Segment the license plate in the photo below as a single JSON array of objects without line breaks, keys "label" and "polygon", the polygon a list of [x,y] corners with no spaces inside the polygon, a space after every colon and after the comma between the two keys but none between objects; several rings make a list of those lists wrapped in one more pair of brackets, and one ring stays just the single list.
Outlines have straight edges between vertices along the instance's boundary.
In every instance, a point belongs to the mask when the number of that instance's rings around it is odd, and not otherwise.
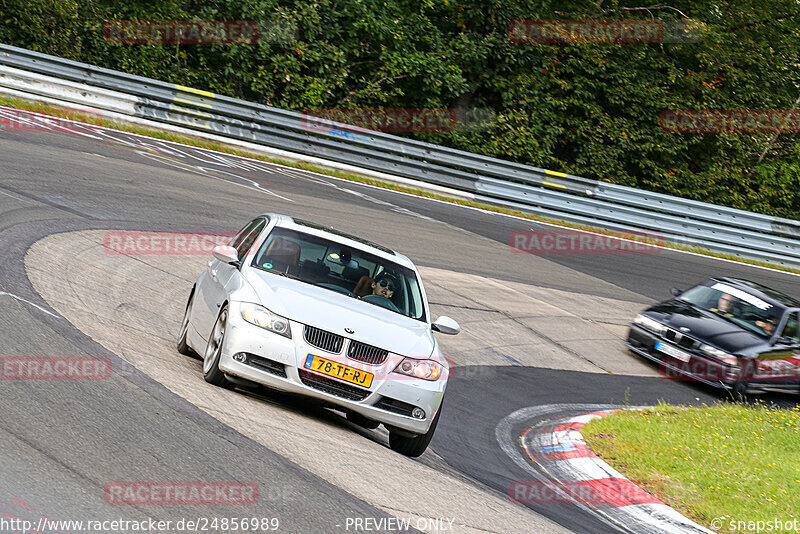
[{"label": "license plate", "polygon": [[655,350],[659,351],[683,362],[688,362],[691,358],[691,354],[686,352],[671,345],[660,342],[655,343]]},{"label": "license plate", "polygon": [[359,370],[315,355],[309,354],[306,359],[304,367],[313,371],[354,384],[367,388],[371,386],[374,375],[365,371]]}]

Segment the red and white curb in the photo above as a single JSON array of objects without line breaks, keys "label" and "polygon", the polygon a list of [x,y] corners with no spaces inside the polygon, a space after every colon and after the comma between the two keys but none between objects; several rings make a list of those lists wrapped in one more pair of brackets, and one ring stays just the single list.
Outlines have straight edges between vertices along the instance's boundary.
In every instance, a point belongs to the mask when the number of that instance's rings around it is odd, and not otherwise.
[{"label": "red and white curb", "polygon": [[509,496],[512,501],[523,503],[574,503],[590,509],[626,530],[645,533],[696,533],[713,534],[710,530],[693,522],[635,484],[595,455],[585,442],[580,430],[590,421],[620,410],[608,409],[562,419],[547,421],[533,428],[526,428],[519,436],[519,440],[529,459],[550,476],[550,481],[516,481],[509,487]]}]

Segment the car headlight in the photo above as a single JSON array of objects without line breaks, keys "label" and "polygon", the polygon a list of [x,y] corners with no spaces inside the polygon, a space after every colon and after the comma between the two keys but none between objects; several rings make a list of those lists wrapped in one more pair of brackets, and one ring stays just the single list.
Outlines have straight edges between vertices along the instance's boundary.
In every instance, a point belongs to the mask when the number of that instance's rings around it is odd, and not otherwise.
[{"label": "car headlight", "polygon": [[430,381],[437,381],[442,374],[443,367],[439,364],[431,360],[418,360],[410,358],[404,358],[394,370],[396,372],[405,375]]},{"label": "car headlight", "polygon": [[666,330],[666,326],[659,322],[644,315],[639,314],[634,318],[634,323],[650,331],[660,335],[664,334]]},{"label": "car headlight", "polygon": [[739,365],[738,358],[730,353],[703,343],[700,347],[700,351],[704,353],[729,365],[735,366]]},{"label": "car headlight", "polygon": [[255,304],[243,304],[241,307],[241,315],[244,320],[250,323],[275,333],[291,339],[291,333],[288,319],[278,315],[270,311],[265,307]]}]

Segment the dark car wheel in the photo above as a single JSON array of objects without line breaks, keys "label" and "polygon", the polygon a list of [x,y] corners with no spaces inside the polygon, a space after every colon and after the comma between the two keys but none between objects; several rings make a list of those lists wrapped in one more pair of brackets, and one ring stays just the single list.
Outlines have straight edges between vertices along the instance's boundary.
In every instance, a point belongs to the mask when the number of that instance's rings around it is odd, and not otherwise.
[{"label": "dark car wheel", "polygon": [[187,303],[185,312],[177,342],[177,348],[178,352],[185,355],[194,357],[199,359],[201,357],[187,344],[187,337],[190,319],[190,311],[192,306],[194,295],[194,288],[193,288]]},{"label": "dark car wheel", "polygon": [[228,312],[227,305],[221,311],[209,337],[209,341],[204,354],[203,369],[204,379],[211,384],[233,390],[234,384],[230,382],[219,368],[219,363],[222,351],[227,324]]},{"label": "dark car wheel", "polygon": [[747,393],[749,388],[747,382],[739,381],[733,384],[732,393],[734,402],[740,402],[745,403],[748,399]]},{"label": "dark car wheel", "polygon": [[389,442],[390,448],[394,451],[409,457],[418,457],[426,450],[433,436],[436,429],[441,411],[440,407],[427,433],[413,437],[406,437],[394,431],[390,431],[389,436]]}]

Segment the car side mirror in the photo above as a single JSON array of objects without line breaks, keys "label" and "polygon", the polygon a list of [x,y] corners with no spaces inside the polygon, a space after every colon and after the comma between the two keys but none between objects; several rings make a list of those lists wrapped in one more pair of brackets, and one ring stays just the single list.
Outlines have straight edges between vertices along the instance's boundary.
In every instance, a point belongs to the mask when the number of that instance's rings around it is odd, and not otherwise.
[{"label": "car side mirror", "polygon": [[681,295],[683,292],[682,290],[675,287],[672,287],[670,291],[672,295],[676,297]]},{"label": "car side mirror", "polygon": [[228,264],[234,264],[238,265],[239,261],[238,254],[237,250],[233,247],[228,245],[217,245],[212,251],[213,257],[221,262]]},{"label": "car side mirror", "polygon": [[456,321],[451,318],[445,316],[441,316],[433,322],[431,326],[432,330],[445,334],[450,335],[456,335],[461,331],[460,327]]},{"label": "car side mirror", "polygon": [[786,336],[782,336],[784,337],[781,337],[776,340],[776,344],[785,345],[789,345],[794,346],[798,345],[798,343],[796,339],[792,337]]}]

